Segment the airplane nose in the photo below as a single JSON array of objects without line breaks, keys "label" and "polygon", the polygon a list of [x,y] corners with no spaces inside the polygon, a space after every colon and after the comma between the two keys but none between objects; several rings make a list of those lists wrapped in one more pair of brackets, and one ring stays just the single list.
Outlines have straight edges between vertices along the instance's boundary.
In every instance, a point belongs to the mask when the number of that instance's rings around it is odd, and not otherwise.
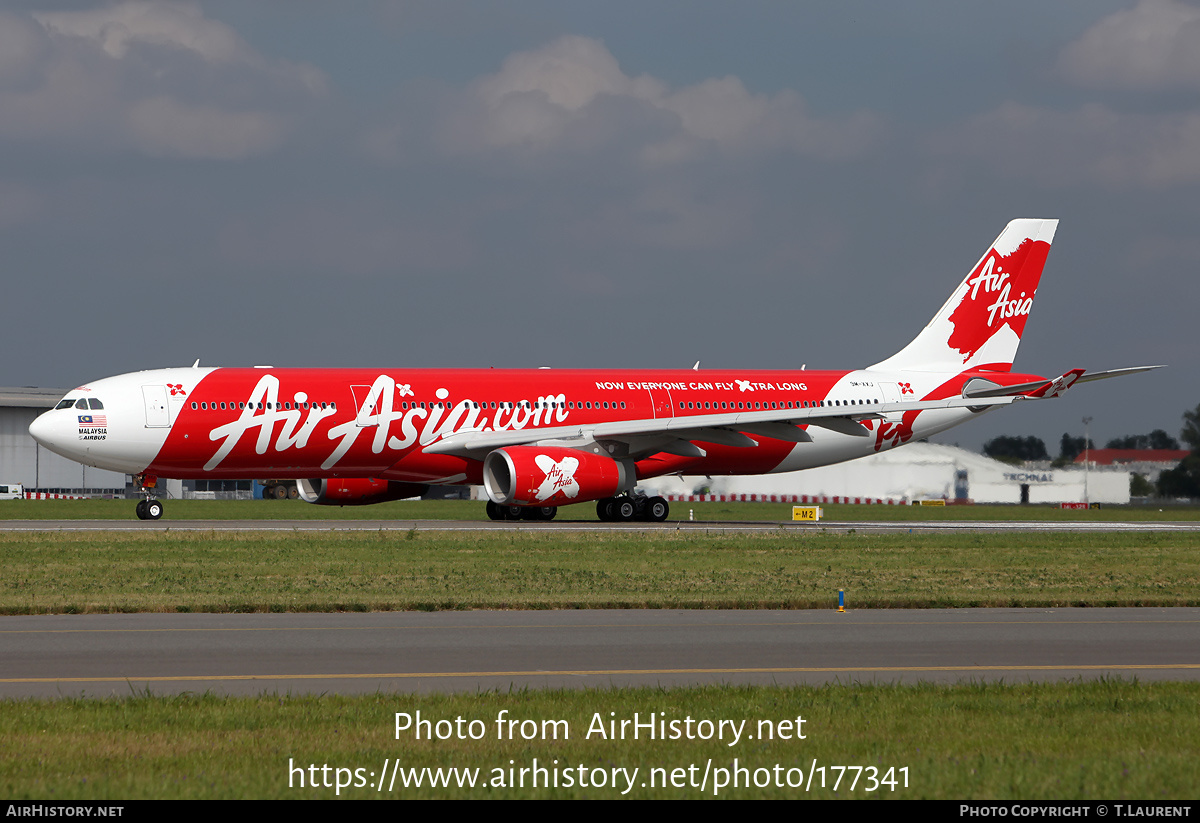
[{"label": "airplane nose", "polygon": [[53,421],[51,420],[52,412],[45,412],[37,417],[29,426],[29,434],[36,441],[43,446],[51,449],[54,429]]},{"label": "airplane nose", "polygon": [[57,414],[54,410],[39,415],[29,426],[29,432],[36,442],[45,448],[70,459],[77,459],[80,452],[76,438],[72,437],[76,432],[69,426],[75,419],[69,415]]}]

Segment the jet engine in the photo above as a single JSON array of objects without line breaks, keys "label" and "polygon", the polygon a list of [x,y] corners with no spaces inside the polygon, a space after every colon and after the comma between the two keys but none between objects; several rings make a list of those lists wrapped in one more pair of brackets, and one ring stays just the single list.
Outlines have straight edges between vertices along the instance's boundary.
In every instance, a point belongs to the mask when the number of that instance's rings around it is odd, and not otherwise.
[{"label": "jet engine", "polygon": [[364,505],[422,496],[428,489],[428,485],[368,478],[332,478],[330,479],[301,479],[297,481],[300,499],[306,502],[319,505]]},{"label": "jet engine", "polygon": [[636,479],[633,462],[616,460],[608,456],[560,447],[512,446],[496,450],[485,457],[483,475],[485,488],[492,502],[502,505],[554,506],[606,498],[632,488]]}]

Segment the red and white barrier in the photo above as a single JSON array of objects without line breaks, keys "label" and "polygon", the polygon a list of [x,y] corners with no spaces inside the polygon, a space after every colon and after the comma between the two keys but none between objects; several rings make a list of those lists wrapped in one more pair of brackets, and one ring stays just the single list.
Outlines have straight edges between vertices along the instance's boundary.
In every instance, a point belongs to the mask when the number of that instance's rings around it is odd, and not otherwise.
[{"label": "red and white barrier", "polygon": [[89,499],[83,496],[50,493],[28,492],[24,492],[24,498],[33,500],[52,499]]},{"label": "red and white barrier", "polygon": [[682,494],[668,494],[663,496],[670,502],[768,502],[812,504],[828,503],[839,504],[884,505],[904,505],[902,500],[862,497],[814,495],[758,494],[706,495]]}]

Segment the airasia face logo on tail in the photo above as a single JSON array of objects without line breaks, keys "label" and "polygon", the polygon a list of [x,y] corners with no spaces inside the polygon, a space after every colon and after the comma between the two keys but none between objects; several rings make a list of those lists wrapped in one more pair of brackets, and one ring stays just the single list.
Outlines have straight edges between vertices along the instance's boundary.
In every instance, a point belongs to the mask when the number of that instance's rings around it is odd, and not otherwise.
[{"label": "airasia face logo on tail", "polygon": [[568,456],[557,462],[547,454],[538,454],[534,459],[537,466],[545,473],[545,477],[535,494],[535,499],[540,502],[546,500],[561,490],[566,497],[573,498],[578,497],[580,486],[573,477],[581,462],[573,456]]},{"label": "airasia face logo on tail", "polygon": [[949,318],[954,328],[948,340],[949,346],[962,352],[964,364],[999,330],[1007,325],[1019,340],[1035,295],[1044,261],[1049,251],[1048,243],[1026,239],[1011,254],[1001,255],[993,248],[966,281],[966,289],[959,304]]}]

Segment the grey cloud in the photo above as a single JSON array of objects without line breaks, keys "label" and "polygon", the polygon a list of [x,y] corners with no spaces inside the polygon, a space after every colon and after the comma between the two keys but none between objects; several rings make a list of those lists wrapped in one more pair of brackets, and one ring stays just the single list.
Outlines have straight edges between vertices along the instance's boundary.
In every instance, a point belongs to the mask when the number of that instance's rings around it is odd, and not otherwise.
[{"label": "grey cloud", "polygon": [[269,60],[257,52],[226,24],[205,17],[198,5],[182,2],[144,2],[140,0],[128,0],[113,6],[80,11],[34,13],[34,17],[52,33],[85,39],[99,44],[106,54],[115,59],[125,59],[133,48],[145,45],[192,53],[212,65],[239,65],[259,74],[272,75],[303,87],[313,94],[323,94],[328,90],[324,73],[314,67],[283,60]]},{"label": "grey cloud", "polygon": [[384,202],[361,202],[313,204],[274,208],[271,213],[235,217],[220,230],[217,242],[218,253],[225,262],[239,268],[287,272],[306,271],[337,277],[432,271],[439,272],[462,267],[471,261],[473,247],[467,236],[453,225]]},{"label": "grey cloud", "polygon": [[1097,103],[1062,111],[1009,102],[932,137],[930,144],[937,155],[965,157],[998,173],[1038,186],[1166,188],[1200,182],[1200,113],[1136,114],[1121,112]]},{"label": "grey cloud", "polygon": [[129,108],[127,122],[129,133],[138,147],[151,156],[176,156],[200,159],[233,160],[263,153],[279,143],[285,129],[283,118],[266,113],[229,111],[210,106],[189,105],[164,96],[139,100]]},{"label": "grey cloud", "polygon": [[30,18],[14,14],[0,13],[0,90],[25,90],[36,84],[45,68],[45,62],[50,50],[49,38],[43,28]]},{"label": "grey cloud", "polygon": [[1104,18],[1089,28],[1079,39],[1068,46],[1060,57],[1059,66],[1064,75],[1074,83],[1087,88],[1150,91],[1200,88],[1200,9],[1177,0],[1142,0],[1134,8],[1116,13]]},{"label": "grey cloud", "polygon": [[87,10],[39,13],[26,17],[8,16],[0,27],[0,100],[0,138],[58,142],[88,151],[135,150],[156,157],[235,159],[257,155],[275,148],[287,135],[291,116],[318,100],[325,92],[324,75],[314,67],[263,58],[225,24],[207,19],[198,8],[187,4],[126,2],[115,6]]},{"label": "grey cloud", "polygon": [[45,211],[48,198],[44,192],[29,186],[0,180],[0,229],[31,222]]}]

